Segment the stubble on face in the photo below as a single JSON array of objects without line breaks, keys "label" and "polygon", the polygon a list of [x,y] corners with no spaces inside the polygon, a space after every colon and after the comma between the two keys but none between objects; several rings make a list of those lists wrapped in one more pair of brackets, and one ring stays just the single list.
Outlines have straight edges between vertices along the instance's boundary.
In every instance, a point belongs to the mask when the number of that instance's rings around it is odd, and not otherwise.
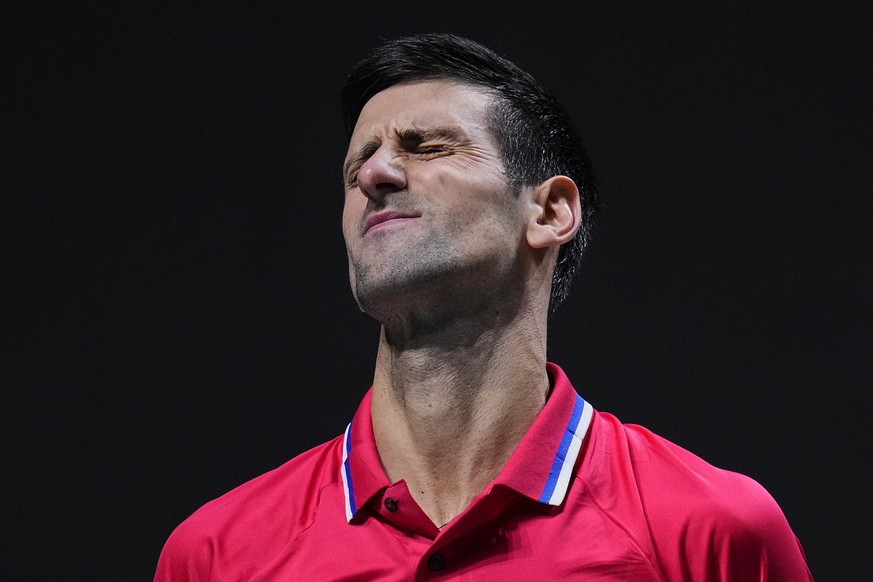
[{"label": "stubble on face", "polygon": [[[454,296],[458,293],[471,291],[470,286],[480,279],[484,282],[488,270],[497,265],[489,258],[484,258],[476,265],[476,258],[464,253],[459,244],[459,233],[463,233],[467,227],[463,219],[456,216],[437,217],[435,210],[423,212],[427,228],[422,228],[419,237],[408,237],[394,245],[385,244],[379,253],[370,260],[350,252],[349,257],[355,298],[363,311],[373,314],[384,304],[398,306],[408,301],[450,303],[464,298]],[[468,278],[467,284],[446,284],[457,279],[462,274]]]}]

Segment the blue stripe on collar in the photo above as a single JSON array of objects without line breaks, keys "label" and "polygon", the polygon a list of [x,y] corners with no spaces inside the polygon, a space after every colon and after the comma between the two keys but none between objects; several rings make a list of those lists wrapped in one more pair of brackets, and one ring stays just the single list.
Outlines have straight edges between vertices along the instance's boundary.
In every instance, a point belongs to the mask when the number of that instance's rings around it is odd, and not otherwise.
[{"label": "blue stripe on collar", "polygon": [[592,407],[588,404],[577,393],[575,405],[554,460],[546,483],[542,493],[539,498],[540,502],[547,503],[551,505],[561,505],[569,487],[570,477],[581,447],[582,443],[590,425],[593,413]]},{"label": "blue stripe on collar", "polygon": [[345,509],[347,521],[351,521],[358,509],[355,502],[353,485],[350,468],[349,454],[351,450],[351,433],[352,423],[349,423],[344,435],[342,463],[341,474],[345,499]]}]

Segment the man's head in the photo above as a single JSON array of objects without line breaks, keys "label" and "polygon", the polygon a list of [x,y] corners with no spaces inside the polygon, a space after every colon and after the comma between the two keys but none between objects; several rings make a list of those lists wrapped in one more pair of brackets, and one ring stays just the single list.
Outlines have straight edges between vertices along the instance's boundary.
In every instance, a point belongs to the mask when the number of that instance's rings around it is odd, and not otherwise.
[{"label": "man's head", "polygon": [[560,246],[552,281],[550,305],[552,312],[567,298],[572,277],[579,267],[582,250],[587,244],[597,204],[593,176],[585,150],[567,115],[550,93],[520,68],[473,41],[445,34],[430,34],[390,41],[377,48],[353,70],[347,81],[342,94],[346,131],[351,140],[363,110],[374,97],[390,88],[424,82],[444,82],[437,84],[463,86],[484,97],[482,123],[494,147],[507,183],[516,193],[526,187],[534,187],[556,176],[568,176],[578,186],[581,209],[580,226],[574,237]]}]

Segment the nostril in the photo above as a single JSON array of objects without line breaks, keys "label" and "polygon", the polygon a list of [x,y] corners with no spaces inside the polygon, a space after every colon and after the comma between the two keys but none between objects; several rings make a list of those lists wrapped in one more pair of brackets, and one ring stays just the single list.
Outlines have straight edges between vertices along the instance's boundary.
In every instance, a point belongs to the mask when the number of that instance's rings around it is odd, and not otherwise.
[{"label": "nostril", "polygon": [[385,191],[389,191],[397,189],[397,184],[390,182],[383,182],[375,185],[378,190]]}]

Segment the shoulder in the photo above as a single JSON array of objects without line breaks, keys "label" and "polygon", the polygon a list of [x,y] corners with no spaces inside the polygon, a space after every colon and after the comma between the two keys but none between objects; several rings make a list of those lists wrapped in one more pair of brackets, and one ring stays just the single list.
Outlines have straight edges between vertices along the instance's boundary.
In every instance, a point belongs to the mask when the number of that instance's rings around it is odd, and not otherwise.
[{"label": "shoulder", "polygon": [[172,532],[162,551],[155,580],[206,580],[214,562],[226,554],[241,552],[254,555],[267,539],[291,539],[308,527],[317,508],[322,489],[340,481],[341,449],[342,437],[337,437],[294,458],[282,465],[241,485],[198,509]]},{"label": "shoulder", "polygon": [[724,580],[759,576],[769,571],[770,579],[807,579],[808,575],[802,550],[776,501],[759,483],[747,476],[715,467],[694,454],[638,425],[623,425],[610,415],[601,414],[600,419],[607,446],[611,448],[614,476],[627,475],[622,489],[638,498],[640,515],[646,522],[654,550],[665,569],[693,579]]},{"label": "shoulder", "polygon": [[767,491],[756,481],[745,475],[713,466],[696,455],[640,426],[624,424],[623,428],[629,442],[629,451],[640,486],[641,495],[651,520],[664,519],[668,524],[699,528],[705,522],[724,531],[753,532],[783,514]]}]

